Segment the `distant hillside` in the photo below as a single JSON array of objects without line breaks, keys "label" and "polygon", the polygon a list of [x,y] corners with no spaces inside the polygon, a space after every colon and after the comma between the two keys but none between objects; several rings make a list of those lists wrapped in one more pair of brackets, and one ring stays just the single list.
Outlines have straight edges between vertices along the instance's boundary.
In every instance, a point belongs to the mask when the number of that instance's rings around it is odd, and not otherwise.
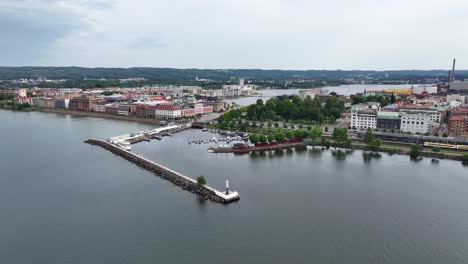
[{"label": "distant hillside", "polygon": [[[374,71],[310,70],[305,71],[289,70],[270,70],[248,69],[227,69],[223,70],[211,69],[182,69],[160,68],[93,68],[71,67],[0,67],[0,80],[8,80],[12,79],[45,77],[49,79],[58,79],[81,80],[84,78],[92,78],[119,79],[135,77],[142,77],[151,81],[161,82],[182,81],[194,80],[197,76],[204,79],[210,79],[216,81],[226,81],[234,79],[244,78],[262,81],[307,80],[313,79],[328,80],[336,80],[348,78],[368,78],[384,80],[398,80],[402,79],[407,80],[415,79],[446,78],[448,71],[444,70],[432,70],[428,71],[418,70]],[[468,78],[468,71],[456,71],[457,78]]]}]

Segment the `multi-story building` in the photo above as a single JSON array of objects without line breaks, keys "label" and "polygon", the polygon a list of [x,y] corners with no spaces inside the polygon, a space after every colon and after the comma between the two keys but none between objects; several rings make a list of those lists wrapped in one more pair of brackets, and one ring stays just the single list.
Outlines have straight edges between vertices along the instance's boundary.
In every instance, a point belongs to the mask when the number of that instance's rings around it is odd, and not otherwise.
[{"label": "multi-story building", "polygon": [[100,104],[95,104],[93,107],[93,112],[97,112],[101,113],[105,112],[105,109],[106,105]]},{"label": "multi-story building", "polygon": [[23,104],[28,103],[29,105],[33,105],[33,97],[18,97],[17,99],[19,104]]},{"label": "multi-story building", "polygon": [[33,103],[32,104],[33,106],[38,107],[40,106],[40,97],[33,97],[32,100]]},{"label": "multi-story building", "polygon": [[220,101],[218,102],[210,102],[205,105],[212,106],[213,108],[213,112],[217,112],[224,111],[226,109],[225,102]]},{"label": "multi-story building", "polygon": [[69,109],[73,110],[84,111],[92,111],[95,104],[99,104],[103,99],[96,98],[92,97],[83,96],[79,97],[70,99],[69,105]]},{"label": "multi-story building", "polygon": [[399,131],[401,126],[401,114],[397,112],[391,112],[379,111],[381,112],[377,112],[377,129],[383,129],[390,130]]},{"label": "multi-story building", "polygon": [[42,108],[46,108],[48,109],[55,108],[55,99],[53,98],[42,97],[40,98],[39,99],[39,107]]},{"label": "multi-story building", "polygon": [[55,108],[64,109],[68,109],[69,105],[70,99],[66,98],[56,98],[55,103]]},{"label": "multi-story building", "polygon": [[401,115],[401,122],[400,129],[402,132],[419,133],[423,134],[429,132],[431,127],[430,122],[431,124],[431,115],[424,111],[416,112],[418,111],[409,111],[407,112],[402,112]]},{"label": "multi-story building", "polygon": [[444,121],[444,119],[447,115],[447,111],[444,109],[438,109],[440,110],[435,109],[425,108],[421,108],[409,106],[403,106],[400,110],[401,113],[413,113],[411,112],[418,113],[422,113],[426,114],[430,116],[431,121],[438,123],[440,123]]},{"label": "multi-story building", "polygon": [[21,97],[27,97],[27,90],[25,89],[18,89],[18,96]]},{"label": "multi-story building", "polygon": [[457,94],[450,94],[446,96],[446,102],[457,101],[461,102],[462,104],[465,103],[466,103],[466,99],[467,97],[463,95]]},{"label": "multi-story building", "polygon": [[468,93],[468,82],[462,81],[452,81],[454,82],[450,82],[449,86],[449,90],[454,91],[456,91],[460,93]]},{"label": "multi-story building", "polygon": [[195,116],[195,109],[190,107],[182,109],[182,116],[185,117],[191,117]]},{"label": "multi-story building", "polygon": [[448,124],[449,135],[453,136],[457,136],[468,137],[468,115],[465,116],[459,115],[455,116],[453,116],[449,119]]},{"label": "multi-story building", "polygon": [[452,112],[452,115],[455,116],[466,116],[464,115],[468,116],[468,106],[460,106],[455,108],[454,108]]},{"label": "multi-story building", "polygon": [[155,112],[155,117],[163,119],[178,119],[182,117],[182,111],[178,106],[170,105],[156,105],[155,108],[154,114]]},{"label": "multi-story building", "polygon": [[366,104],[361,104],[353,105],[351,109],[351,125],[352,129],[369,129],[367,128],[373,129],[377,128],[377,113],[380,108],[380,103],[368,103]]}]

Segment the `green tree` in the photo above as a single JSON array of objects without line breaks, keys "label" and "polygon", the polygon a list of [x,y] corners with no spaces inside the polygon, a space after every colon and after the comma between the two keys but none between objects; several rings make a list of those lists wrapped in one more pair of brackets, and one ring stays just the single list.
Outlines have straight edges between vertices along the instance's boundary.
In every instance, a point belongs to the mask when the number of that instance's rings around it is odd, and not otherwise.
[{"label": "green tree", "polygon": [[372,129],[368,129],[365,134],[363,140],[367,145],[370,145],[372,143],[374,139],[373,134],[371,130]]},{"label": "green tree", "polygon": [[259,141],[263,144],[267,143],[268,141],[267,137],[265,135],[261,134],[260,136],[259,134]]},{"label": "green tree", "polygon": [[285,139],[285,134],[283,132],[279,131],[275,133],[275,140],[278,142],[283,142]]},{"label": "green tree", "polygon": [[269,134],[268,137],[268,142],[271,143],[274,141],[275,141],[275,136],[273,134]]},{"label": "green tree", "polygon": [[374,139],[376,140],[372,140],[371,144],[370,142],[370,147],[372,151],[377,151],[378,149],[381,145],[381,141],[378,139]]},{"label": "green tree", "polygon": [[316,139],[321,138],[322,134],[322,130],[319,126],[315,126],[310,132],[309,134],[312,139],[313,143]]},{"label": "green tree", "polygon": [[342,143],[346,142],[346,141],[348,137],[348,130],[345,128],[335,128],[333,132],[332,137],[337,143]]},{"label": "green tree", "polygon": [[285,137],[288,139],[292,139],[293,138],[293,134],[292,131],[288,130],[287,129],[284,133]]},{"label": "green tree", "polygon": [[260,140],[259,135],[257,134],[251,134],[249,137],[250,142],[253,144],[257,144]]},{"label": "green tree", "polygon": [[307,136],[307,131],[305,131],[306,133],[303,133],[305,132],[301,129],[298,129],[294,131],[294,138],[298,139],[302,139]]},{"label": "green tree", "polygon": [[466,154],[463,154],[462,158],[462,162],[464,165],[468,165],[468,153],[464,153]]},{"label": "green tree", "polygon": [[436,153],[438,153],[442,150],[438,147],[432,147],[432,151]]},{"label": "green tree", "polygon": [[414,159],[419,157],[421,155],[422,147],[419,145],[412,145],[411,149],[409,155],[410,153],[410,157]]},{"label": "green tree", "polygon": [[206,185],[206,181],[205,177],[201,175],[202,176],[197,177],[197,183],[200,185]]}]

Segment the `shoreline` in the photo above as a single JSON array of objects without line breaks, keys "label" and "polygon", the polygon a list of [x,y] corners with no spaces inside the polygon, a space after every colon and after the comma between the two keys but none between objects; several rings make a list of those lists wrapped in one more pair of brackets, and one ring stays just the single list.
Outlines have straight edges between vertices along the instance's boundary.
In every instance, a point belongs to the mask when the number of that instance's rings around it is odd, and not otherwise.
[{"label": "shoreline", "polygon": [[[404,149],[398,148],[391,149],[383,147],[379,147],[373,150],[368,146],[362,145],[351,145],[351,146],[343,144],[333,143],[328,144],[319,142],[311,142],[306,145],[314,147],[316,146],[320,147],[324,147],[328,149],[331,148],[335,148],[357,150],[361,150],[365,152],[384,153],[391,155],[397,154],[400,155],[405,155],[411,158],[410,155],[410,151]],[[417,159],[423,157],[437,159],[447,159],[457,161],[463,161],[463,155],[454,154],[429,152],[422,149],[419,156],[415,158]]]},{"label": "shoreline", "polygon": [[68,115],[80,117],[89,117],[109,119],[134,122],[149,124],[154,125],[158,125],[161,120],[157,119],[150,119],[141,117],[129,116],[116,115],[89,111],[82,111],[55,109],[30,109],[18,110],[6,108],[0,108],[0,110],[7,110],[15,112],[32,112],[51,113],[64,115]]}]

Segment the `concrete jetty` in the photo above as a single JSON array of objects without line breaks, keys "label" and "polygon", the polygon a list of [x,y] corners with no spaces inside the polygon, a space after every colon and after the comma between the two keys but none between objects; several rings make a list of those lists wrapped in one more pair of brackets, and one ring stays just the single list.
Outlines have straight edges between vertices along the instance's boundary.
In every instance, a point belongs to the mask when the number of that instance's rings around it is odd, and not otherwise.
[{"label": "concrete jetty", "polygon": [[122,135],[110,138],[109,141],[115,143],[113,144],[126,143],[127,145],[132,144],[133,144],[152,138],[153,136],[158,135],[164,133],[175,133],[191,127],[191,126],[190,122],[189,124],[179,125],[172,125],[160,127],[156,128],[152,130],[142,131],[138,131],[133,133],[127,134]]},{"label": "concrete jetty", "polygon": [[108,142],[102,140],[92,139],[87,139],[85,143],[99,146],[110,151],[116,155],[118,155],[144,169],[152,172],[156,175],[164,179],[169,181],[185,190],[189,191],[205,199],[220,203],[228,203],[239,200],[240,196],[237,192],[228,190],[222,192],[206,185],[201,185],[195,180],[182,174],[141,156],[126,150]]}]

